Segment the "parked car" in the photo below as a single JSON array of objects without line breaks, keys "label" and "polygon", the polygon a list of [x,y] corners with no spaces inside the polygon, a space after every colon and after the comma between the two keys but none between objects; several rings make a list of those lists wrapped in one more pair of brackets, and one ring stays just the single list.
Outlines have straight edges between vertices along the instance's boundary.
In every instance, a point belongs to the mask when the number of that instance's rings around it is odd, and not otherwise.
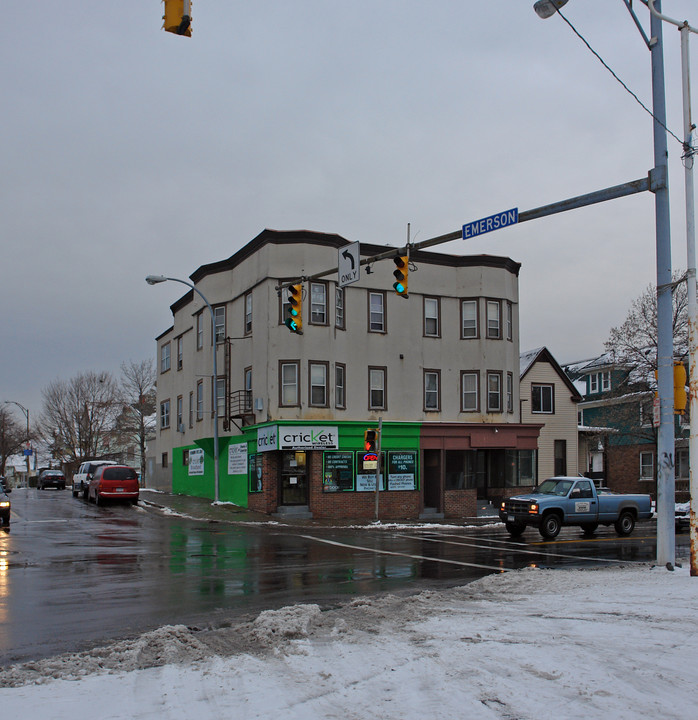
[{"label": "parked car", "polygon": [[40,474],[37,481],[37,490],[43,490],[49,487],[53,487],[59,490],[64,490],[66,487],[66,479],[64,473],[59,470],[43,470]]},{"label": "parked car", "polygon": [[134,468],[122,465],[108,464],[97,468],[89,484],[88,501],[92,501],[98,504],[106,500],[122,500],[137,503],[139,498],[139,487],[138,476]]},{"label": "parked car", "polygon": [[527,494],[509,498],[501,503],[499,516],[512,536],[520,536],[528,526],[537,527],[543,539],[553,539],[558,535],[562,526],[575,525],[581,527],[585,534],[593,534],[600,524],[607,526],[613,524],[618,535],[623,536],[631,534],[637,521],[652,518],[651,496],[643,494],[618,494],[610,492],[598,492],[590,479],[564,476],[549,478]]},{"label": "parked car", "polygon": [[106,465],[116,465],[114,461],[96,460],[91,460],[82,463],[73,477],[72,493],[73,497],[77,497],[81,493],[84,499],[88,499],[88,491],[90,483],[94,474],[99,467]]},{"label": "parked car", "polygon": [[10,522],[11,504],[10,500],[7,494],[0,490],[0,522],[5,526],[9,526]]},{"label": "parked car", "polygon": [[4,476],[0,476],[0,492],[4,492],[4,493],[8,494],[12,491],[7,480]]},{"label": "parked car", "polygon": [[675,529],[680,530],[690,525],[690,502],[683,503],[675,503]]}]

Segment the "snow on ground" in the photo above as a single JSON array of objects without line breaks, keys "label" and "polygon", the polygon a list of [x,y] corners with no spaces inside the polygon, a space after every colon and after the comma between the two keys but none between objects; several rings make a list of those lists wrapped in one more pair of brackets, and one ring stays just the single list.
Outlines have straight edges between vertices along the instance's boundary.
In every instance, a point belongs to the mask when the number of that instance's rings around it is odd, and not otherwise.
[{"label": "snow on ground", "polygon": [[357,598],[342,607],[322,611],[317,605],[299,605],[261,613],[254,621],[201,631],[180,626],[164,627],[143,636],[80,654],[70,654],[0,670],[0,705],[4,715],[30,720],[180,719],[259,718],[359,720],[381,718],[401,720],[447,719],[566,720],[604,717],[619,720],[655,717],[665,719],[693,717],[698,646],[698,578],[691,578],[686,567],[674,570],[638,565],[594,570],[525,570],[493,575],[459,588],[423,592],[407,598],[388,595]]}]

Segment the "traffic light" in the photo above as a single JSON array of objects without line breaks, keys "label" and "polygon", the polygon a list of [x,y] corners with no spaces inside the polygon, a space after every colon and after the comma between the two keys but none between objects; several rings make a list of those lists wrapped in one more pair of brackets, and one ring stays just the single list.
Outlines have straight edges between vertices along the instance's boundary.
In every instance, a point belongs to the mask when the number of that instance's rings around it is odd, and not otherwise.
[{"label": "traffic light", "polygon": [[409,262],[409,256],[397,256],[392,259],[396,266],[393,274],[396,279],[396,281],[393,286],[397,294],[402,297],[408,298],[408,284]]},{"label": "traffic light", "polygon": [[163,27],[165,31],[184,36],[191,37],[191,0],[163,0],[164,4]]},{"label": "traffic light", "polygon": [[685,412],[687,403],[686,382],[686,367],[681,363],[675,363],[673,371],[674,397],[674,410],[675,414],[682,414]]},{"label": "traffic light", "polygon": [[364,433],[364,448],[366,452],[377,452],[378,448],[378,441],[379,433],[377,429],[367,429]]},{"label": "traffic light", "polygon": [[302,327],[302,284],[295,284],[288,287],[289,316],[285,321],[286,326],[293,332],[297,334],[303,334]]}]

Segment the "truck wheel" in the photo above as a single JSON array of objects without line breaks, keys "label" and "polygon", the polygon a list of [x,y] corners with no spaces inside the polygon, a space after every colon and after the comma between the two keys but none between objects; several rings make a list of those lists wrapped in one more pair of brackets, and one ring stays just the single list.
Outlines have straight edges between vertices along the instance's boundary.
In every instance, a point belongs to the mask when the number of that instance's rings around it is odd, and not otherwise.
[{"label": "truck wheel", "polygon": [[505,525],[506,529],[512,537],[518,537],[524,532],[525,528],[525,524],[514,522],[506,522]]},{"label": "truck wheel", "polygon": [[635,519],[633,513],[629,511],[625,511],[620,514],[618,520],[613,524],[617,534],[621,536],[625,536],[629,535],[633,532],[635,525]]},{"label": "truck wheel", "polygon": [[540,525],[539,530],[542,537],[546,539],[553,539],[559,534],[561,527],[561,518],[556,513],[550,513],[544,517]]},{"label": "truck wheel", "polygon": [[585,535],[591,535],[595,532],[598,527],[598,523],[586,523],[581,525],[581,529]]}]

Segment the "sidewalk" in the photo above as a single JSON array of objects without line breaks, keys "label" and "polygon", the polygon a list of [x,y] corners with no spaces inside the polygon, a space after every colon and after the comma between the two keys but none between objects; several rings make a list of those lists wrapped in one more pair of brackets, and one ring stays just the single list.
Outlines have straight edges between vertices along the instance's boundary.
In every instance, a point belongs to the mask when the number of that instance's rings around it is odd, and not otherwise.
[{"label": "sidewalk", "polygon": [[[210,499],[169,493],[163,491],[141,488],[139,500],[149,506],[159,508],[164,511],[209,522],[240,523],[261,523],[304,526],[340,526],[357,525],[370,526],[374,524],[373,519],[353,519],[349,518],[337,519],[310,519],[295,517],[292,513],[282,517],[256,512],[228,502],[213,503]],[[473,517],[426,520],[411,519],[387,520],[380,520],[381,524],[393,524],[421,526],[426,525],[444,525],[477,526],[500,522],[495,509],[492,505],[479,501],[478,516]]]}]

